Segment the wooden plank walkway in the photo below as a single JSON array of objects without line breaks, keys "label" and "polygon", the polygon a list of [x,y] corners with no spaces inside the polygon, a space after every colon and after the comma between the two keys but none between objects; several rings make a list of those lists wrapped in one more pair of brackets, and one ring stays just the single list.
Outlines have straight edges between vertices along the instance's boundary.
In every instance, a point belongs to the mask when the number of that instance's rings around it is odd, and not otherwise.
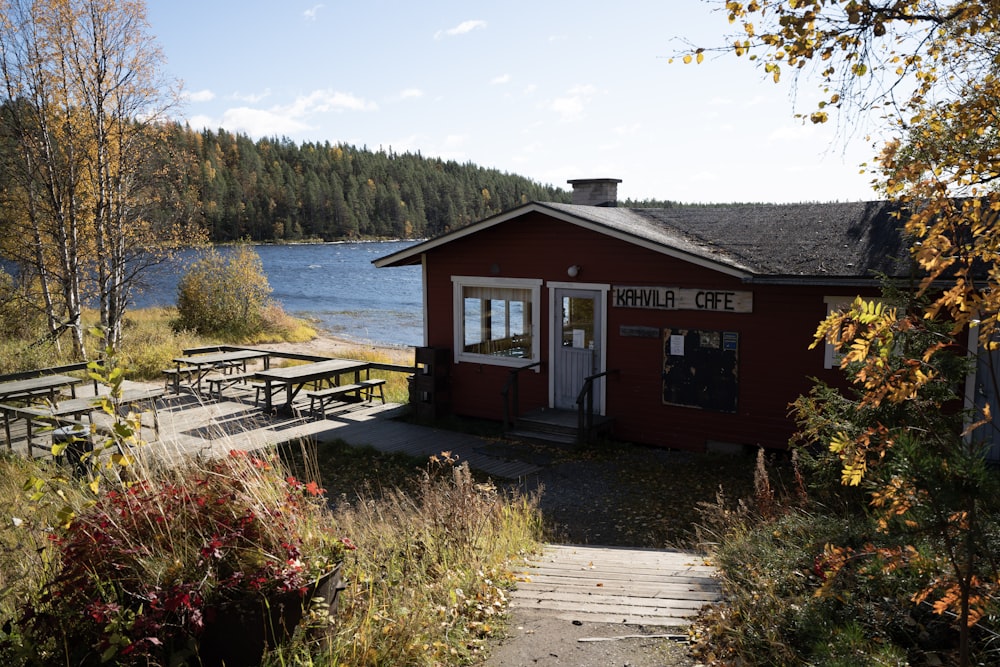
[{"label": "wooden plank walkway", "polygon": [[524,568],[514,570],[519,581],[511,599],[514,613],[534,613],[571,621],[661,627],[687,626],[704,605],[719,600],[720,592],[714,569],[703,556],[683,551],[564,545],[546,545],[543,554],[529,560]]}]

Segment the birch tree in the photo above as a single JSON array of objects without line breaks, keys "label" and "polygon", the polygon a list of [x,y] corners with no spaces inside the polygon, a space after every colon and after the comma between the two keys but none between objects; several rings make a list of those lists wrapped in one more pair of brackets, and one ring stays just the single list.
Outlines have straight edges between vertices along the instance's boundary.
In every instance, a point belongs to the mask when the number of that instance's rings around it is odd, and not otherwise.
[{"label": "birch tree", "polygon": [[184,243],[201,238],[197,230],[184,219],[151,215],[172,177],[171,159],[162,153],[161,125],[176,99],[176,88],[161,78],[163,58],[150,33],[142,0],[0,0],[0,70],[5,88],[3,136],[17,150],[7,164],[8,186],[5,195],[9,204],[5,223],[20,234],[6,234],[10,253],[38,273],[53,334],[61,325],[72,330],[75,355],[86,356],[80,313],[89,298],[99,305],[105,347],[117,348],[121,342],[122,320],[144,269],[159,262]]}]

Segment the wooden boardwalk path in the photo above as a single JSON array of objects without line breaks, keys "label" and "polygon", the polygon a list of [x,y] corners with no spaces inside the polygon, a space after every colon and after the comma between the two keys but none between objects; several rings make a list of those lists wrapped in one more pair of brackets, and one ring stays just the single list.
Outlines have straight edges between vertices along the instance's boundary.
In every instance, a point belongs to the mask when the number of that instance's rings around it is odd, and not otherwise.
[{"label": "wooden boardwalk path", "polygon": [[657,627],[686,626],[704,605],[718,600],[720,595],[718,583],[714,577],[715,569],[701,556],[689,552],[592,546],[546,545],[543,554],[530,560],[524,568],[516,570],[518,581],[511,605],[516,614],[526,612],[586,623],[622,624]]}]

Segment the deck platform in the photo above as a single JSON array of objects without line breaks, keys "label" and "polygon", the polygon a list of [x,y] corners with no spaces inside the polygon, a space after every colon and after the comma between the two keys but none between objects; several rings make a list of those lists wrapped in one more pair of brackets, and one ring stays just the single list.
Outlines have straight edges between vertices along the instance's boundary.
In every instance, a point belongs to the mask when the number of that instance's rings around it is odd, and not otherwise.
[{"label": "deck platform", "polygon": [[[308,398],[304,397],[296,403],[291,416],[279,416],[267,413],[255,404],[254,390],[249,386],[228,388],[220,400],[205,398],[192,393],[167,394],[156,401],[156,420],[159,425],[159,436],[154,429],[154,414],[142,414],[142,436],[152,454],[169,461],[184,456],[221,456],[234,449],[250,451],[304,438],[321,443],[339,439],[355,446],[369,446],[384,452],[401,452],[420,459],[448,451],[470,466],[492,477],[516,480],[539,471],[539,466],[528,462],[504,458],[496,453],[493,440],[462,433],[409,423],[398,419],[408,408],[402,404],[365,402],[338,405],[327,410],[326,419],[316,419],[310,415]],[[15,427],[12,433],[14,451],[27,453],[24,429]],[[157,389],[163,385],[126,382],[125,389]],[[35,454],[48,435],[35,429]],[[108,415],[96,414],[95,422],[109,422]],[[81,396],[94,394],[89,389],[80,391]]]}]

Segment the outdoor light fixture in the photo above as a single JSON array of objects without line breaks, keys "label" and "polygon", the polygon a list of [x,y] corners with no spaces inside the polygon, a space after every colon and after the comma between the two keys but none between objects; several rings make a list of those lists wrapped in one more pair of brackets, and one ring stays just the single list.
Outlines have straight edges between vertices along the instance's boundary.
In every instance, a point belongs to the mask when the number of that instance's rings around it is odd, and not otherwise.
[{"label": "outdoor light fixture", "polygon": [[567,273],[569,277],[573,278],[577,277],[581,269],[580,265],[573,265],[567,268]]}]

